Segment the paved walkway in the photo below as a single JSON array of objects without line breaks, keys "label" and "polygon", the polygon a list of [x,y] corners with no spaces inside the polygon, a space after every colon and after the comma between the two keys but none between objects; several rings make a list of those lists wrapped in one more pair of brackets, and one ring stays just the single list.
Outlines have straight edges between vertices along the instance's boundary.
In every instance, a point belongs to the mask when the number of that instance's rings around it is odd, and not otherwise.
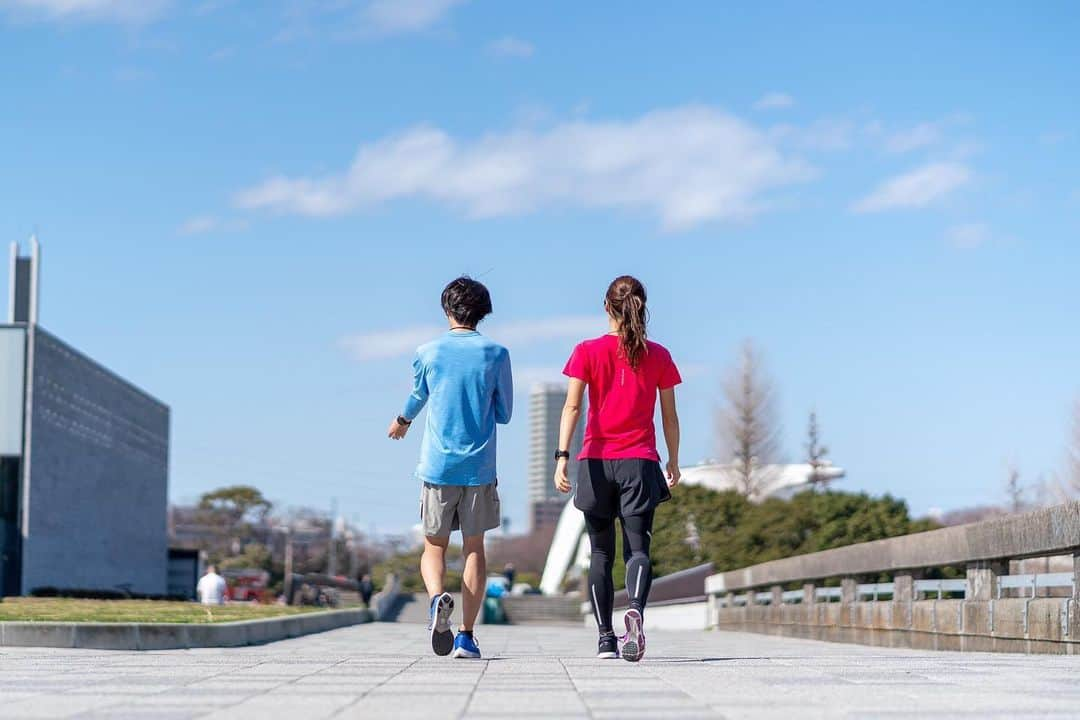
[{"label": "paved walkway", "polygon": [[489,661],[453,661],[423,652],[426,640],[420,625],[372,624],[254,648],[141,653],[8,648],[0,652],[0,718],[242,718],[506,718],[755,718],[930,717],[1011,718],[1080,716],[1080,657],[940,653],[834,644],[741,633],[650,633],[649,656],[640,664],[592,659],[593,633],[574,627],[482,627],[479,637]]}]

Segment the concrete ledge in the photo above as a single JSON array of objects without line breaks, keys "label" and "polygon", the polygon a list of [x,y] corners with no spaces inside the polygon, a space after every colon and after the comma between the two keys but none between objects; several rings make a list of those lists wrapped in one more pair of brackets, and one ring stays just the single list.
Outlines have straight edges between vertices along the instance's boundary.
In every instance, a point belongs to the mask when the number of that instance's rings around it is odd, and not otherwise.
[{"label": "concrete ledge", "polygon": [[798,604],[775,608],[752,605],[740,607],[713,608],[709,623],[720,630],[745,626],[801,628],[810,633],[818,629],[858,631],[845,636],[856,637],[863,631],[915,632],[926,635],[991,638],[1080,645],[1080,603],[1070,598],[1039,598],[1031,599],[1003,598],[990,600],[930,599],[904,603],[891,601],[866,601],[854,603],[814,603],[801,608]]},{"label": "concrete ledge", "polygon": [[160,650],[257,645],[373,621],[373,613],[365,609],[320,612],[293,616],[213,624],[131,623],[98,623],[0,622],[0,645],[8,647],[41,647],[116,650]]},{"label": "concrete ledge", "polygon": [[75,629],[75,623],[42,623],[20,622],[2,622],[0,626],[0,641],[4,646],[13,647],[39,647],[70,648],[74,647]]},{"label": "concrete ledge", "polygon": [[844,577],[952,565],[966,565],[973,562],[1046,556],[1071,552],[1080,547],[1080,501],[1072,501],[1064,504],[1031,512],[920,533],[863,543],[767,562],[741,569],[712,575],[706,581],[706,594],[718,594],[835,577]]}]

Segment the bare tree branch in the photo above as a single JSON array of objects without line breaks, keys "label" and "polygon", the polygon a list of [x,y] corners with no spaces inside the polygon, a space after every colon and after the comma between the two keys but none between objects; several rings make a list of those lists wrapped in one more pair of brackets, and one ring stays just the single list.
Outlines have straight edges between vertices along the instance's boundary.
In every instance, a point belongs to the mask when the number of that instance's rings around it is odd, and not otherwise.
[{"label": "bare tree branch", "polygon": [[1007,500],[1007,511],[1011,513],[1018,513],[1023,511],[1027,507],[1027,503],[1024,498],[1025,490],[1020,480],[1021,476],[1020,472],[1014,461],[1006,461],[1006,483],[1005,487]]},{"label": "bare tree branch", "polygon": [[723,386],[725,403],[718,416],[718,444],[726,459],[730,459],[733,464],[739,490],[748,497],[758,493],[764,480],[762,467],[777,462],[779,454],[779,424],[777,420],[775,391],[771,380],[767,377],[760,354],[749,339],[742,346],[737,364],[729,372]]},{"label": "bare tree branch", "polygon": [[810,481],[814,487],[820,486],[827,490],[828,479],[819,474],[819,469],[823,466],[828,464],[827,457],[829,448],[821,443],[820,434],[820,429],[815,409],[810,411],[808,422],[807,433],[807,440],[804,446],[806,453],[806,461],[812,468]]},{"label": "bare tree branch", "polygon": [[1070,490],[1073,495],[1080,494],[1080,397],[1074,403],[1071,432],[1066,461],[1066,481]]}]

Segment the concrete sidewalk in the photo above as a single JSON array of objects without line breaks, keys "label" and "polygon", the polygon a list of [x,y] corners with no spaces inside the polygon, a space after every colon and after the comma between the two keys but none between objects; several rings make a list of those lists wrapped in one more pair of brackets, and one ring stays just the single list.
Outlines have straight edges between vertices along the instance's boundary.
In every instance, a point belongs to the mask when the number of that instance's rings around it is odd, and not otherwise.
[{"label": "concrete sidewalk", "polygon": [[834,644],[753,634],[718,632],[657,632],[649,635],[649,655],[642,664],[593,660],[594,633],[571,627],[517,626],[479,627],[478,636],[487,661],[456,661],[430,655],[423,626],[385,623],[352,627],[259,647],[148,652],[116,652],[25,648],[0,650],[0,718],[304,718],[602,718],[696,718],[981,717],[1014,718],[1077,717],[1080,712],[1080,657],[1068,656],[940,653]]}]

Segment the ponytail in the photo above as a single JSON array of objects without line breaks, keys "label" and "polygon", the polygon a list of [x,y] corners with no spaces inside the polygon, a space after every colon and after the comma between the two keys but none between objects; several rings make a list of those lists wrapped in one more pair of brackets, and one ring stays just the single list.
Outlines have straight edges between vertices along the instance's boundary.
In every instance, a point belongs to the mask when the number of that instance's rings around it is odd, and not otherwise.
[{"label": "ponytail", "polygon": [[631,367],[636,370],[647,351],[647,327],[648,315],[646,306],[647,298],[644,286],[633,276],[621,276],[611,283],[606,294],[606,300],[609,313],[619,322],[619,332],[620,350]]}]

